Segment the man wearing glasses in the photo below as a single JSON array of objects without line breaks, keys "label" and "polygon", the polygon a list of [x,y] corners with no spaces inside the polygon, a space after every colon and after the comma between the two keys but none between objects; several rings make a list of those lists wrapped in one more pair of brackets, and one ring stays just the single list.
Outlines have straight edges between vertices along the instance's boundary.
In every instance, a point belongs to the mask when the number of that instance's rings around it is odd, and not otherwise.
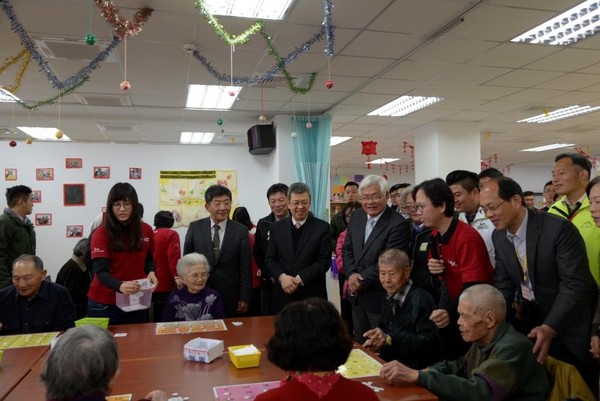
[{"label": "man wearing glasses", "polygon": [[272,225],[265,262],[269,274],[275,281],[272,294],[271,313],[276,315],[287,303],[313,297],[327,298],[326,279],[326,273],[329,269],[331,261],[331,229],[328,223],[315,217],[310,213],[311,201],[310,189],[306,184],[300,182],[290,185],[288,192],[290,215]]},{"label": "man wearing glasses", "polygon": [[528,209],[524,206],[522,189],[515,181],[507,177],[493,179],[482,188],[480,196],[481,204],[497,230],[492,235],[496,251],[496,268],[494,274],[494,286],[503,293],[508,305],[515,305],[508,312],[513,324],[534,342],[532,351],[536,356],[538,363],[543,363],[547,354],[575,366],[597,397],[598,391],[598,366],[589,351],[589,335],[596,298],[597,287],[588,267],[585,244],[576,227],[566,219],[562,219],[549,213],[539,213]]},{"label": "man wearing glasses", "polygon": [[345,270],[349,285],[347,298],[352,305],[353,332],[354,340],[360,343],[366,340],[362,335],[369,330],[378,326],[380,321],[383,302],[386,293],[379,280],[377,264],[379,255],[386,249],[395,248],[409,253],[410,234],[409,223],[400,214],[396,213],[388,206],[389,186],[386,179],[377,175],[369,175],[362,180],[359,186],[359,199],[362,205],[362,209],[356,209],[348,226],[346,239],[343,248],[343,257]]}]

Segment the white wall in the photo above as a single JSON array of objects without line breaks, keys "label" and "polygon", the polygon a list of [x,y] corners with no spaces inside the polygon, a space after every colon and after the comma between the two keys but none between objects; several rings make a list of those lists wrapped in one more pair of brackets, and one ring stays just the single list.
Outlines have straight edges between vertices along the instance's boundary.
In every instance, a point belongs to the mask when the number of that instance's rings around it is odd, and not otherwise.
[{"label": "white wall", "polygon": [[[52,226],[37,226],[37,253],[43,260],[53,280],[62,265],[70,258],[72,249],[79,238],[66,238],[66,225],[82,224],[86,232],[91,221],[100,213],[112,185],[117,182],[128,181],[135,187],[145,210],[145,221],[152,225],[158,205],[158,175],[160,170],[203,170],[216,169],[237,171],[239,205],[247,207],[254,222],[270,212],[265,196],[268,186],[280,180],[273,154],[252,156],[246,146],[220,146],[149,145],[139,144],[135,145],[83,143],[52,143],[34,142],[31,146],[19,141],[17,148],[10,148],[5,140],[0,145],[0,172],[2,176],[2,197],[6,188],[16,185],[27,185],[33,189],[42,191],[42,202],[34,205],[33,213],[30,217],[33,221],[35,213],[52,213]],[[64,183],[85,183],[85,196],[86,206],[64,207],[62,191]],[[35,168],[54,168],[54,181],[35,181]],[[93,179],[93,166],[111,166],[111,176],[109,180]],[[83,158],[83,169],[65,169],[66,157]],[[16,168],[18,172],[18,181],[4,181],[4,168]],[[128,180],[129,167],[142,167],[142,180]],[[179,228],[182,241],[187,228]],[[284,140],[278,146],[286,146]],[[288,137],[290,133],[281,133]]]}]

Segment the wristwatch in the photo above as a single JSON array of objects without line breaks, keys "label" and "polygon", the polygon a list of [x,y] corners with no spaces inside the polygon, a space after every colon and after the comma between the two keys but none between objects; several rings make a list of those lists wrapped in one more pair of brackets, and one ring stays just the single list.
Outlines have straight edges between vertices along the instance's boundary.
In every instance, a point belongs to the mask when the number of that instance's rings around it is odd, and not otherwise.
[{"label": "wristwatch", "polygon": [[392,344],[392,337],[389,335],[387,335],[386,342],[387,346],[391,346]]}]

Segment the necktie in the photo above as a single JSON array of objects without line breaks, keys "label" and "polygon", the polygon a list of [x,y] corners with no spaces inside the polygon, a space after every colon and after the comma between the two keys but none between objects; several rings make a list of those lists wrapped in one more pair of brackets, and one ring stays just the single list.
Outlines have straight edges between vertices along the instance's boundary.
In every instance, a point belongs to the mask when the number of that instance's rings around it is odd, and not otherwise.
[{"label": "necktie", "polygon": [[296,229],[300,229],[302,225],[301,223],[295,223],[295,227]]},{"label": "necktie", "polygon": [[215,257],[215,259],[218,259],[220,250],[220,237],[219,232],[220,226],[215,224],[213,227],[214,228],[213,243],[213,249]]},{"label": "necktie", "polygon": [[371,218],[369,218],[366,225],[365,233],[365,237],[364,242],[366,243],[376,223],[376,220]]}]

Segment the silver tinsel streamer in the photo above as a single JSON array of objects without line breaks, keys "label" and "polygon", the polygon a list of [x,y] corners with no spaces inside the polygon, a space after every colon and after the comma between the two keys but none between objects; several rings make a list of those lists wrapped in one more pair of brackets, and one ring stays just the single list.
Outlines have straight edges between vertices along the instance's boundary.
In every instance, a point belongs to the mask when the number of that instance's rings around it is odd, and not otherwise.
[{"label": "silver tinsel streamer", "polygon": [[40,71],[44,73],[53,87],[59,90],[65,90],[79,83],[88,76],[93,71],[98,68],[100,63],[106,59],[112,51],[122,40],[118,37],[113,37],[113,40],[86,66],[73,75],[64,80],[58,78],[42,54],[38,52],[34,43],[27,32],[21,24],[17,17],[15,12],[9,0],[0,0],[4,12],[8,18],[11,24],[11,30],[20,36],[21,42],[24,47],[31,52],[32,58],[35,59],[40,67]]},{"label": "silver tinsel streamer", "polygon": [[195,50],[192,54],[219,82],[232,82],[237,86],[246,86],[268,81],[273,79],[273,75],[278,73],[282,70],[282,66],[287,65],[296,59],[301,54],[309,51],[314,44],[325,38],[327,42],[325,52],[330,57],[334,56],[333,48],[335,27],[331,23],[331,15],[333,6],[330,0],[324,0],[323,5],[323,21],[321,30],[310,39],[297,47],[284,58],[278,65],[274,66],[261,76],[247,77],[231,76],[231,75],[217,71],[207,59],[199,51]]}]

